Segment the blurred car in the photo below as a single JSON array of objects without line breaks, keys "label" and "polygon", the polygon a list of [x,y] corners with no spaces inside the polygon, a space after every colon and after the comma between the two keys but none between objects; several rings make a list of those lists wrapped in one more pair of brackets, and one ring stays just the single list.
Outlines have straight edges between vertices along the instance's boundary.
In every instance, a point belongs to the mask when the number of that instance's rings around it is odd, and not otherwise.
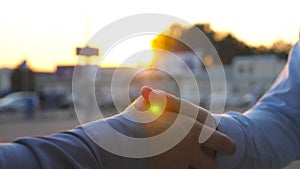
[{"label": "blurred car", "polygon": [[69,93],[65,94],[61,96],[57,99],[55,99],[59,102],[57,104],[58,108],[67,109],[74,107],[74,102],[72,93]]},{"label": "blurred car", "polygon": [[114,106],[114,102],[113,97],[109,94],[105,95],[103,95],[96,97],[98,106],[101,108],[110,108]]},{"label": "blurred car", "polygon": [[38,108],[39,108],[39,104],[40,102],[38,94],[34,92],[21,91],[19,92],[15,92],[8,95],[0,99],[0,111],[3,112],[8,112],[13,111],[20,112],[24,111],[26,104],[28,104],[28,100],[29,102],[30,100],[33,105],[33,108],[34,110]]}]

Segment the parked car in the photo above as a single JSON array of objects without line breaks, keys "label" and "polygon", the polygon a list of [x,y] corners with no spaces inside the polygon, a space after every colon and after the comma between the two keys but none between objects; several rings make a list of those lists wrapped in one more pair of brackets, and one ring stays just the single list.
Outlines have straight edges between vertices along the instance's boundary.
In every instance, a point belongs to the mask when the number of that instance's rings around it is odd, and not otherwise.
[{"label": "parked car", "polygon": [[39,104],[40,102],[38,94],[34,92],[21,91],[19,92],[15,92],[8,95],[0,99],[0,112],[16,111],[17,112],[26,112],[26,109],[29,107],[26,107],[26,105],[31,104],[33,110],[39,108]]}]

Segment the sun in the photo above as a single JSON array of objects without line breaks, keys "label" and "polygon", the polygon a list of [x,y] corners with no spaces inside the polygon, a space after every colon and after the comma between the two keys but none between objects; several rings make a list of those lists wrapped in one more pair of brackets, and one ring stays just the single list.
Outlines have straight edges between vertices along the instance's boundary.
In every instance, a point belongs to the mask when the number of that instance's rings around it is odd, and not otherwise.
[{"label": "sun", "polygon": [[138,35],[140,36],[135,36],[128,39],[126,39],[114,46],[108,53],[103,55],[103,59],[100,65],[102,67],[146,67],[151,66],[154,61],[154,57],[153,52],[151,46],[151,41],[158,35]]}]

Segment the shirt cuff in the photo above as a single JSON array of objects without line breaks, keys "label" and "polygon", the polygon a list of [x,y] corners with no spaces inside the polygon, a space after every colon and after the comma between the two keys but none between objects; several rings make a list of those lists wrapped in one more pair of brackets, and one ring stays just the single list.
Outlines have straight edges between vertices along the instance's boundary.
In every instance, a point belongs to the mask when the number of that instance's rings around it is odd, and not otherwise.
[{"label": "shirt cuff", "polygon": [[245,139],[243,136],[243,131],[239,123],[235,118],[245,118],[242,114],[233,112],[228,112],[230,113],[222,114],[213,114],[213,116],[215,120],[218,125],[217,129],[222,133],[223,133],[229,137],[234,140],[237,146],[236,152],[232,155],[227,155],[221,152],[217,152],[216,159],[216,161],[221,169],[225,169],[236,168],[241,165],[244,153],[244,149]]}]

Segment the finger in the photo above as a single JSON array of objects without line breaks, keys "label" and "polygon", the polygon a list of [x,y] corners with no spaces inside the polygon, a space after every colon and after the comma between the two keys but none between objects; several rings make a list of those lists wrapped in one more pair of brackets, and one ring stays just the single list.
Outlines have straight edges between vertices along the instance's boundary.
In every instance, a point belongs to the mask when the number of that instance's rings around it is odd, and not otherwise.
[{"label": "finger", "polygon": [[167,101],[166,110],[176,112],[178,113],[180,110],[181,99],[178,98],[174,96],[171,96],[171,94],[169,94],[161,90],[154,90],[151,88],[147,86],[145,86],[141,88],[141,94],[145,100],[149,103],[149,97],[151,92],[154,95],[163,94],[167,97]]},{"label": "finger", "polygon": [[209,169],[217,169],[219,168],[215,160],[205,155],[202,155],[201,157],[201,161],[200,159],[194,160],[191,162],[191,167],[194,169],[204,169],[202,168]]},{"label": "finger", "polygon": [[143,97],[139,97],[129,105],[135,107],[137,110],[142,111],[146,111],[148,109],[148,105],[144,98]]},{"label": "finger", "polygon": [[236,145],[234,141],[230,138],[224,134],[218,131],[207,126],[203,125],[198,139],[202,146],[218,151],[220,151],[224,153],[229,155],[233,154],[236,150]]},{"label": "finger", "polygon": [[141,90],[141,93],[146,102],[149,103],[149,99],[150,93],[154,95],[157,95],[163,93],[166,97],[166,104],[165,108],[167,111],[171,111],[177,113],[182,113],[189,116],[193,118],[194,117],[194,113],[197,113],[196,118],[198,122],[205,124],[213,128],[217,128],[215,122],[213,118],[210,114],[210,112],[203,108],[183,99],[178,98],[175,96],[165,92],[161,90],[154,90],[148,86],[144,86]]},{"label": "finger", "polygon": [[142,87],[140,91],[141,93],[141,94],[145,100],[146,101],[150,102],[149,101],[149,97],[150,93],[154,90],[153,89],[147,86],[143,86],[145,87]]},{"label": "finger", "polygon": [[236,145],[234,141],[230,138],[224,134],[214,129],[204,125],[198,122],[195,122],[194,126],[192,128],[189,133],[192,139],[191,141],[198,141],[199,146],[202,145],[200,146],[206,147],[213,150],[222,152],[229,155],[233,154],[236,150]]},{"label": "finger", "polygon": [[194,146],[194,148],[190,157],[191,161],[190,162],[191,168],[196,169],[200,169],[204,168],[209,169],[217,169],[218,167],[215,161],[214,162],[214,158],[206,154],[205,153],[201,147],[197,142]]},{"label": "finger", "polygon": [[201,146],[201,151],[206,155],[213,159],[217,158],[216,157],[216,151],[207,147],[206,147],[202,145]]}]

